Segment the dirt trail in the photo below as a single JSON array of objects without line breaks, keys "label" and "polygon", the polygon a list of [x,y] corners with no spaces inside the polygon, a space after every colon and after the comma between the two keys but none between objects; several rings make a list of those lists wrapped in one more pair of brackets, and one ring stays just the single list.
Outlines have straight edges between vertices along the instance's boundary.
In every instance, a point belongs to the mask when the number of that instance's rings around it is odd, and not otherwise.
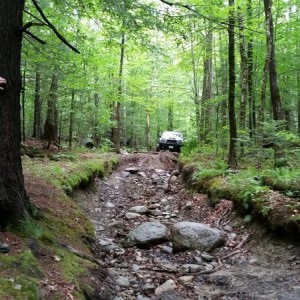
[{"label": "dirt trail", "polygon": [[[94,299],[136,300],[159,299],[177,300],[182,299],[269,299],[296,300],[300,299],[300,247],[268,236],[265,231],[256,225],[248,226],[234,213],[231,201],[223,200],[214,208],[210,207],[208,199],[205,195],[193,194],[185,190],[176,171],[176,154],[162,151],[158,154],[135,154],[123,156],[121,165],[110,177],[104,180],[97,179],[92,187],[83,191],[78,191],[73,195],[90,217],[96,228],[96,242],[95,251],[106,268],[102,284],[105,290],[100,289]],[[202,253],[196,250],[172,254],[172,246],[169,242],[149,249],[123,248],[123,241],[131,229],[150,220],[154,220],[168,226],[179,221],[191,221],[209,224],[224,231],[227,241],[224,246],[210,253]],[[144,205],[156,212],[149,214],[133,215],[128,213],[129,208]],[[167,292],[163,293],[157,288],[167,281]]]}]

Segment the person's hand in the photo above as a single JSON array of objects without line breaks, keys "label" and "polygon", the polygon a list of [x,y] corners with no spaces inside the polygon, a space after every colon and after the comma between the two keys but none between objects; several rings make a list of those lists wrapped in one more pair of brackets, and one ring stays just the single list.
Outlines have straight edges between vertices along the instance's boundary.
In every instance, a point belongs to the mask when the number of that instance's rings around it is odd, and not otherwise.
[{"label": "person's hand", "polygon": [[4,78],[0,77],[0,90],[4,90],[4,88],[7,82],[5,78],[4,80]]}]

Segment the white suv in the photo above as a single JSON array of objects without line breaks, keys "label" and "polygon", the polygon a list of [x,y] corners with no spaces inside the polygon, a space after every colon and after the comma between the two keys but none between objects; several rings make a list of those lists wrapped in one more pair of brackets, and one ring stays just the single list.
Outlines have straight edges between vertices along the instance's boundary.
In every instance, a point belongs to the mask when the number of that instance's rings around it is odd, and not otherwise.
[{"label": "white suv", "polygon": [[160,138],[159,137],[158,143],[157,150],[167,150],[179,152],[183,144],[183,136],[180,132],[176,131],[164,131]]}]

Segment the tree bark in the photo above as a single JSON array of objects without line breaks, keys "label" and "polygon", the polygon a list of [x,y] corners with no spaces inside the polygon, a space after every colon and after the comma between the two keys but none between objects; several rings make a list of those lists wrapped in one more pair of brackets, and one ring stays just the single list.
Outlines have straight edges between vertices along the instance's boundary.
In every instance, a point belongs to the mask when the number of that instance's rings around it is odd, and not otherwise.
[{"label": "tree bark", "polygon": [[120,153],[121,151],[120,147],[121,145],[121,101],[123,94],[123,71],[124,65],[125,45],[125,33],[121,33],[120,54],[120,60],[119,69],[118,80],[119,78],[118,87],[118,99],[116,103],[115,104],[115,127],[113,131],[113,133],[114,137],[113,137],[115,148],[116,153]]},{"label": "tree bark", "polygon": [[195,106],[195,112],[196,128],[197,140],[201,142],[201,121],[200,102],[201,104],[200,97],[200,92],[198,76],[198,66],[195,53],[193,36],[191,34],[191,45],[190,43],[191,49],[191,53],[192,59],[191,57],[192,62],[193,78],[193,83],[192,87],[193,93],[193,99]]},{"label": "tree bark", "polygon": [[172,100],[170,100],[168,107],[168,124],[167,129],[171,131],[174,130],[174,119],[173,104]]},{"label": "tree bark", "polygon": [[264,0],[265,19],[266,27],[266,37],[267,49],[269,60],[269,77],[270,87],[271,101],[273,112],[273,116],[274,120],[283,120],[283,115],[280,94],[277,79],[277,75],[275,55],[274,34],[273,24],[272,11],[272,0]]},{"label": "tree bark", "polygon": [[239,36],[239,40],[240,60],[241,80],[240,84],[241,88],[240,107],[239,125],[239,129],[243,131],[247,130],[246,129],[246,108],[248,88],[248,62],[246,49],[245,42],[245,37],[243,27],[244,29],[244,21],[242,15],[240,11],[240,8],[238,8],[238,14]]},{"label": "tree bark", "polygon": [[146,147],[149,152],[151,150],[151,146],[150,129],[150,114],[149,110],[146,109]]},{"label": "tree bark", "polygon": [[35,87],[34,106],[34,113],[33,132],[32,137],[36,138],[40,138],[41,136],[41,76],[39,70],[36,70],[35,77]]},{"label": "tree bark", "polygon": [[298,128],[297,126],[298,132],[298,136],[300,136],[300,73],[298,70],[297,75],[297,103],[298,105],[297,110],[297,114]]},{"label": "tree bark", "polygon": [[48,144],[47,148],[49,148],[52,140],[56,144],[58,127],[57,104],[57,99],[58,81],[58,77],[57,72],[58,71],[54,70],[52,77],[51,85],[47,103],[47,114],[44,126],[44,138],[48,140]]},{"label": "tree bark", "polygon": [[212,46],[213,38],[212,31],[212,27],[209,23],[206,34],[205,47],[203,73],[204,73],[203,78],[202,96],[201,115],[201,138],[204,142],[210,130],[210,123],[209,125],[210,118],[210,114],[211,108],[207,101],[213,98],[213,76],[212,72],[213,68],[212,59]]},{"label": "tree bark", "polygon": [[265,117],[266,99],[267,97],[266,92],[268,76],[268,68],[269,66],[268,61],[269,63],[268,57],[266,57],[264,65],[262,78],[261,95],[261,103],[258,118],[259,122],[262,123],[265,121]]},{"label": "tree bark", "polygon": [[31,210],[31,205],[25,191],[20,152],[21,134],[20,105],[21,77],[20,70],[22,33],[20,29],[22,28],[22,17],[24,6],[24,1],[20,0],[18,1],[0,1],[0,35],[1,39],[0,46],[0,76],[6,79],[6,83],[0,91],[0,155],[0,227],[5,227],[9,225],[17,225],[26,218]]},{"label": "tree bark", "polygon": [[228,45],[228,49],[229,79],[228,104],[229,129],[230,139],[229,147],[228,164],[232,169],[237,169],[237,132],[235,110],[235,83],[236,79],[235,74],[235,49],[234,42],[235,44],[234,29],[235,24],[234,11],[234,0],[229,0],[230,11],[229,14],[228,37],[229,40]]},{"label": "tree bark", "polygon": [[71,98],[70,116],[69,117],[69,139],[68,144],[69,148],[72,148],[73,136],[74,128],[74,124],[75,106],[75,93],[74,89],[72,89]]},{"label": "tree bark", "polygon": [[[250,30],[249,35],[247,53],[247,59],[248,67],[247,74],[248,78],[247,91],[248,102],[249,112],[249,127],[250,137],[252,137],[255,129],[256,127],[256,111],[254,94],[253,89],[254,84],[253,83],[254,62],[253,59],[253,32],[251,31]],[[252,6],[252,0],[248,0],[247,7],[248,28],[252,28],[253,19]]]}]

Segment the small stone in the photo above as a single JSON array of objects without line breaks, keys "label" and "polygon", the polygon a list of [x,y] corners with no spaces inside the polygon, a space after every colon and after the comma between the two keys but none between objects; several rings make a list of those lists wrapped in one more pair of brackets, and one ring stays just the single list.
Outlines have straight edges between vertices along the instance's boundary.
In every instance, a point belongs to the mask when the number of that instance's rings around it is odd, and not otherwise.
[{"label": "small stone", "polygon": [[156,209],[155,210],[151,210],[149,211],[151,215],[156,216],[161,216],[162,214],[162,212],[160,210]]},{"label": "small stone", "polygon": [[214,266],[211,264],[206,264],[205,266],[205,270],[208,271],[210,271],[214,269]]},{"label": "small stone", "polygon": [[170,279],[168,280],[161,285],[156,288],[155,291],[155,295],[160,295],[166,292],[173,291],[175,288],[176,290],[176,285],[174,281],[175,280]]},{"label": "small stone", "polygon": [[202,253],[201,256],[203,259],[204,260],[208,262],[212,261],[214,258],[214,257],[208,254],[204,253]]},{"label": "small stone", "polygon": [[128,278],[123,276],[121,276],[116,280],[116,284],[122,287],[126,287],[130,286],[130,283]]},{"label": "small stone", "polygon": [[137,295],[137,296],[136,300],[151,300],[151,299],[142,295]]},{"label": "small stone", "polygon": [[128,212],[130,212],[140,214],[146,214],[148,211],[148,207],[144,206],[135,206],[130,208],[129,207]]},{"label": "small stone", "polygon": [[55,255],[53,257],[56,262],[59,262],[61,259],[59,256]]},{"label": "small stone", "polygon": [[132,271],[135,272],[139,271],[141,268],[139,265],[135,264],[134,263],[131,267]]},{"label": "small stone", "polygon": [[203,267],[199,265],[195,264],[183,264],[185,265],[181,265],[178,269],[178,272],[181,274],[193,273],[198,272],[201,270],[203,270]]},{"label": "small stone", "polygon": [[141,216],[140,214],[132,212],[127,212],[125,216],[126,219],[128,220],[137,218]]},{"label": "small stone", "polygon": [[290,244],[288,245],[287,246],[287,250],[291,250],[295,248],[295,246],[291,244]]},{"label": "small stone", "polygon": [[173,248],[169,246],[162,246],[162,252],[165,253],[172,254],[173,250]]},{"label": "small stone", "polygon": [[197,256],[195,256],[194,259],[198,264],[202,264],[203,263],[203,259],[201,257]]},{"label": "small stone", "polygon": [[218,263],[214,261],[214,262],[209,263],[214,267],[218,267],[220,265]]},{"label": "small stone", "polygon": [[142,288],[143,291],[154,291],[155,289],[155,285],[152,283],[146,283]]},{"label": "small stone", "polygon": [[227,232],[229,232],[229,233],[233,231],[233,229],[230,225],[226,225],[226,227],[225,225],[223,229]]},{"label": "small stone", "polygon": [[252,264],[253,265],[258,263],[258,260],[254,258],[249,260],[249,264]]},{"label": "small stone", "polygon": [[164,204],[164,206],[169,204],[169,201],[165,198],[163,198],[160,202],[163,206]]},{"label": "small stone", "polygon": [[192,282],[194,278],[194,276],[182,276],[178,278],[179,282],[185,285],[186,284],[188,284]]},{"label": "small stone", "polygon": [[143,172],[138,172],[137,174],[142,177],[145,178],[148,176]]},{"label": "small stone", "polygon": [[18,284],[17,283],[14,287],[15,290],[19,290],[19,292],[22,288],[22,285]]}]

